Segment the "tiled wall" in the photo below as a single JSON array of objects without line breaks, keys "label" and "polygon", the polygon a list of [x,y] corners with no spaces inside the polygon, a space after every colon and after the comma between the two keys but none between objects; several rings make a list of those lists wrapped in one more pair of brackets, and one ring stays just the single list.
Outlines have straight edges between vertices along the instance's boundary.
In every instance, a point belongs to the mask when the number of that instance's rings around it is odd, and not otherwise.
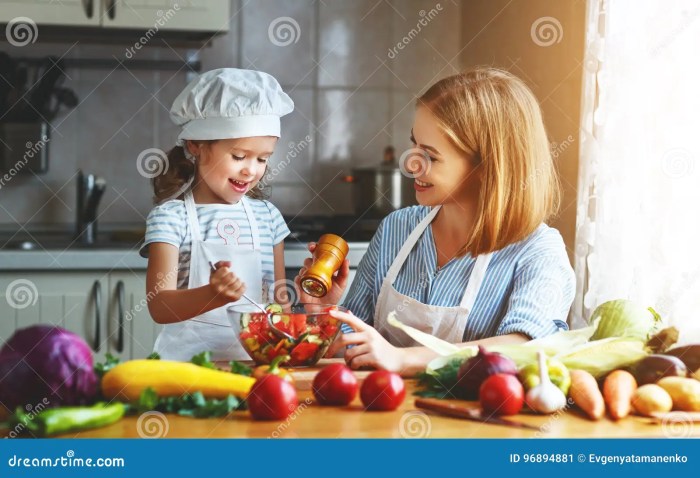
[{"label": "tiled wall", "polygon": [[[418,0],[294,0],[232,0],[231,32],[214,39],[211,46],[198,50],[175,48],[147,48],[138,52],[136,58],[201,58],[205,70],[223,67],[255,68],[275,75],[297,104],[294,113],[283,119],[282,134],[271,168],[293,151],[296,157],[275,176],[272,199],[285,214],[330,214],[352,213],[349,188],[336,177],[355,166],[373,165],[381,160],[383,148],[392,143],[399,153],[409,146],[408,137],[412,120],[414,97],[437,79],[459,70],[461,5],[453,0],[430,1]],[[138,173],[136,163],[139,153],[148,148],[170,149],[178,133],[168,118],[170,104],[192,75],[182,71],[69,70],[65,85],[75,90],[81,102],[76,109],[58,117],[53,123],[50,145],[50,172],[40,176],[15,177],[0,189],[0,225],[11,228],[18,224],[29,228],[48,223],[73,223],[75,199],[75,175],[77,168],[106,177],[108,188],[100,207],[102,223],[141,224],[152,206],[150,183]],[[39,42],[20,48],[0,42],[0,49],[14,56],[64,55],[68,58],[124,58],[125,47],[83,44],[42,44],[39,31]],[[270,25],[282,17],[293,18],[291,44],[281,46],[289,37],[270,37]],[[309,146],[298,144],[310,137]]]}]

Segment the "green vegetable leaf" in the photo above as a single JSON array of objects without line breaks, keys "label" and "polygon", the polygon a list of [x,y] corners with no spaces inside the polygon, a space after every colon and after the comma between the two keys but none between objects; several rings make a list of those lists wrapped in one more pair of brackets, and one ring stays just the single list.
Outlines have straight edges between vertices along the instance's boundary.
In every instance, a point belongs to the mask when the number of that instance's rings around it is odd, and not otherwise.
[{"label": "green vegetable leaf", "polygon": [[105,363],[97,363],[94,367],[95,373],[100,380],[101,380],[104,375],[110,370],[120,363],[120,359],[114,356],[109,353],[107,353],[105,357]]},{"label": "green vegetable leaf", "polygon": [[196,365],[212,369],[217,369],[216,365],[211,361],[211,352],[206,351],[192,357],[191,362]]},{"label": "green vegetable leaf", "polygon": [[220,417],[225,416],[235,410],[241,410],[245,409],[245,402],[241,401],[234,396],[230,395],[223,399],[208,399],[200,392],[195,392],[191,394],[186,394],[179,397],[159,397],[153,388],[148,387],[142,392],[136,405],[131,407],[131,411],[141,414],[147,411],[155,410],[165,413],[175,413],[182,416],[187,416],[198,418]]},{"label": "green vegetable leaf", "polygon": [[159,360],[161,359],[160,355],[156,352],[153,352],[145,358],[148,360]]},{"label": "green vegetable leaf", "polygon": [[242,363],[234,361],[229,362],[230,368],[231,373],[243,375],[248,376],[252,376],[253,370],[252,368]]},{"label": "green vegetable leaf", "polygon": [[419,381],[418,385],[421,389],[414,393],[418,396],[443,399],[457,398],[453,392],[454,387],[457,383],[457,378],[459,369],[464,359],[453,359],[444,366],[431,373],[424,372],[417,375]]},{"label": "green vegetable leaf", "polygon": [[137,405],[137,409],[140,414],[146,411],[155,410],[159,402],[159,398],[155,390],[150,387],[148,387],[141,392]]}]

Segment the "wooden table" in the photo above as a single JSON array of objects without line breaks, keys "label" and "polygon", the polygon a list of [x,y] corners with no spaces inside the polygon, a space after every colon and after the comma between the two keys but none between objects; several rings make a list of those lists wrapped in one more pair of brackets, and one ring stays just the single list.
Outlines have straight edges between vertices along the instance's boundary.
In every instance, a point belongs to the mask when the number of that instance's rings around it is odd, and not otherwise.
[{"label": "wooden table", "polygon": [[[538,431],[481,423],[446,417],[420,411],[414,407],[415,380],[407,380],[407,398],[400,408],[392,412],[369,412],[363,410],[359,397],[349,407],[321,407],[314,402],[309,386],[317,368],[294,371],[299,391],[300,407],[287,420],[280,422],[264,422],[252,420],[248,412],[236,412],[225,418],[199,419],[170,415],[130,416],[111,426],[71,435],[65,437],[115,438],[123,437],[210,438],[280,437],[291,438],[397,438],[411,437],[432,438],[515,438],[549,437],[588,438],[693,436],[700,437],[700,424],[678,424],[672,425],[652,424],[650,419],[632,416],[618,422],[605,419],[595,422],[585,419],[576,409],[548,416],[522,414],[508,418],[539,427]],[[358,378],[363,379],[370,372],[356,372]],[[339,359],[321,360],[320,367]],[[478,408],[477,402],[459,402]]]}]

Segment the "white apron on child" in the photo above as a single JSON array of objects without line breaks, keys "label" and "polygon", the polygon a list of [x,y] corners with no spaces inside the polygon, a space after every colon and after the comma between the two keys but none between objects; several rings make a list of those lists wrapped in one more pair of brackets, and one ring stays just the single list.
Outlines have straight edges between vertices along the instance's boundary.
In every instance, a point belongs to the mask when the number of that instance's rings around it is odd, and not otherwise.
[{"label": "white apron on child", "polygon": [[[188,289],[196,288],[209,284],[211,269],[209,262],[231,261],[231,270],[246,286],[246,295],[258,303],[262,303],[262,267],[260,241],[256,220],[246,197],[240,198],[251,229],[253,244],[237,245],[237,226],[231,222],[227,224],[233,228],[234,234],[219,232],[223,235],[228,234],[226,244],[206,242],[201,233],[195,205],[192,193],[188,192],[185,196],[187,219],[192,239]],[[241,299],[182,322],[165,325],[157,338],[154,349],[164,360],[189,361],[193,356],[204,351],[212,351],[212,360],[246,360],[250,358],[240,344],[237,335],[238,328],[233,328],[226,309],[234,304],[248,302]]]},{"label": "white apron on child", "polygon": [[374,326],[393,346],[407,347],[420,345],[401,330],[388,324],[387,317],[390,312],[395,310],[398,318],[402,323],[454,344],[462,342],[469,315],[473,307],[490,261],[492,253],[477,256],[476,261],[459,307],[447,307],[424,304],[397,291],[393,285],[402,267],[413,248],[425,230],[436,216],[441,206],[437,206],[425,217],[411,233],[393,262],[382,284],[375,309]]}]

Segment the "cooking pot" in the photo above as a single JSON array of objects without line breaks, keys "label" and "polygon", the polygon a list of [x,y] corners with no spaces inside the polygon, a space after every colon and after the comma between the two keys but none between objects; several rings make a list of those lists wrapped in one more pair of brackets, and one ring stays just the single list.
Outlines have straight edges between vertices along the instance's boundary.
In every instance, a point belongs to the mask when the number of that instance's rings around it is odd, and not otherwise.
[{"label": "cooking pot", "polygon": [[343,180],[352,184],[352,192],[355,215],[371,218],[381,218],[395,210],[417,204],[413,178],[405,176],[397,165],[381,165],[376,167],[354,168],[350,176],[346,176]]}]

